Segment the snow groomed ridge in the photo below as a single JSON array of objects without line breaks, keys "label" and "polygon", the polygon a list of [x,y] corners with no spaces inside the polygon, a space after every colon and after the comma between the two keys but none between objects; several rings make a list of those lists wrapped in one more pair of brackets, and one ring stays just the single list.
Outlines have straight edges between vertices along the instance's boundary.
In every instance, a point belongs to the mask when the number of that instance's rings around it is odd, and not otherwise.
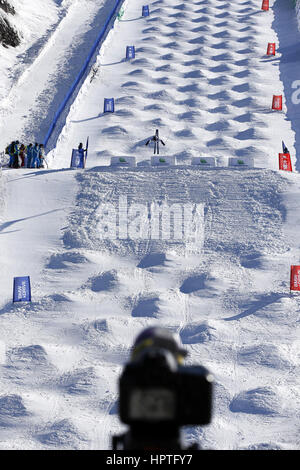
[{"label": "snow groomed ridge", "polygon": [[[178,332],[189,353],[188,362],[204,364],[214,375],[216,383],[213,421],[207,428],[185,429],[186,442],[197,440],[205,449],[294,449],[298,447],[299,395],[297,380],[299,369],[299,299],[289,292],[290,265],[299,259],[298,220],[300,186],[297,173],[278,172],[278,158],[282,139],[287,144],[295,167],[294,132],[284,112],[271,111],[272,95],[284,95],[279,73],[279,62],[286,55],[277,47],[275,60],[265,54],[268,42],[278,42],[272,27],[273,11],[261,11],[261,2],[240,0],[235,2],[162,0],[150,4],[150,17],[141,18],[141,2],[132,0],[124,4],[124,15],[105,42],[96,63],[95,73],[87,79],[72,106],[65,126],[52,155],[52,169],[48,171],[16,170],[4,171],[8,212],[2,225],[0,254],[5,266],[5,277],[1,285],[4,301],[0,314],[1,329],[6,341],[2,348],[1,383],[0,441],[3,448],[80,449],[106,449],[110,447],[110,436],[122,430],[117,415],[117,379],[128,356],[133,340],[143,327],[154,324],[162,325]],[[30,304],[12,304],[7,294],[15,268],[10,259],[18,259],[19,274],[32,273],[33,298]],[[149,165],[152,151],[144,145],[158,127],[164,143],[162,158],[175,157],[180,166],[156,167]],[[175,214],[169,220],[170,236],[153,236],[148,222],[161,204]],[[88,136],[91,140],[86,171],[69,170],[71,150]],[[199,229],[190,240],[173,236],[191,208]],[[240,159],[254,156],[255,168],[232,170],[223,166],[231,156]],[[217,167],[207,171],[191,165],[192,157],[215,158]],[[111,158],[136,157],[137,168],[110,167]],[[104,98],[115,97],[115,113],[103,114]],[[136,59],[123,61],[127,45],[135,45]],[[102,235],[105,224],[110,231],[108,237]]]}]

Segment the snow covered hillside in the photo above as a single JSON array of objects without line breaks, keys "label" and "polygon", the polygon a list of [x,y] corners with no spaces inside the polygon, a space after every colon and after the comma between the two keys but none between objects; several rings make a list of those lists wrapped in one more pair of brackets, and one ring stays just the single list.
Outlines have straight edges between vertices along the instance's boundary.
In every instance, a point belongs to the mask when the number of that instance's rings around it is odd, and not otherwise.
[{"label": "snow covered hillside", "polygon": [[[289,291],[290,264],[299,264],[299,242],[300,206],[298,105],[293,98],[299,65],[300,35],[292,2],[276,0],[268,12],[261,11],[261,2],[254,0],[189,0],[157,0],[149,3],[150,17],[142,17],[140,0],[126,0],[123,15],[105,40],[93,69],[73,103],[55,147],[48,155],[49,169],[2,169],[0,209],[0,301],[0,449],[110,449],[112,435],[125,429],[118,419],[117,382],[135,337],[145,326],[160,325],[177,332],[189,353],[186,363],[205,365],[215,377],[213,422],[205,427],[185,428],[185,443],[196,441],[205,449],[299,449],[299,368],[300,362],[299,297]],[[62,90],[71,82],[71,70],[65,64],[70,50],[71,26],[67,14],[21,80],[14,82],[6,101],[2,102],[0,118],[2,147],[16,135],[25,140],[43,136],[47,127],[43,120],[62,93],[54,76],[60,69],[66,77]],[[12,277],[31,275],[32,303],[12,303]],[[165,145],[161,147],[161,158],[176,157],[177,166],[150,164],[153,149],[144,145],[158,127]],[[89,152],[85,171],[69,169],[71,151],[89,137]],[[74,13],[86,14],[86,34],[101,4],[86,1],[73,5]],[[277,162],[283,139],[291,153],[294,173],[279,172]],[[110,158],[136,156],[136,167],[110,166]],[[191,163],[194,157],[215,158],[215,166],[205,169]],[[283,111],[271,111],[272,95],[283,94]],[[103,113],[104,98],[115,98],[115,113]],[[231,157],[241,161],[254,158],[254,166],[227,166]],[[124,60],[127,45],[135,45],[136,59]],[[276,57],[266,57],[267,42],[276,42]],[[77,54],[74,43],[73,60],[77,67],[85,54]],[[159,219],[165,231],[152,230]],[[58,40],[66,43],[57,56]],[[77,44],[87,44],[84,33]],[[167,210],[162,221],[159,210]]]},{"label": "snow covered hillside", "polygon": [[20,0],[15,7],[16,13],[13,17],[14,24],[22,38],[20,46],[16,48],[2,48],[0,63],[0,69],[3,74],[3,79],[0,85],[0,102],[1,106],[0,121],[0,142],[1,148],[5,148],[12,140],[24,140],[27,144],[31,141],[43,142],[48,129],[59,106],[69,89],[80,69],[84,60],[104,23],[108,13],[111,9],[111,2],[107,0],[42,0],[36,3],[29,0]]},{"label": "snow covered hillside", "polygon": [[[64,5],[70,4],[70,0],[59,1],[49,0],[41,0],[37,2],[30,0],[3,0],[0,4],[0,18],[2,22],[8,26],[8,35],[10,39],[10,30],[14,31],[14,36],[8,42],[4,40],[5,48],[1,46],[0,70],[1,68],[0,100],[7,96],[8,93],[18,77],[25,71],[55,29],[61,17],[65,11]],[[18,47],[8,47],[13,44]]]}]

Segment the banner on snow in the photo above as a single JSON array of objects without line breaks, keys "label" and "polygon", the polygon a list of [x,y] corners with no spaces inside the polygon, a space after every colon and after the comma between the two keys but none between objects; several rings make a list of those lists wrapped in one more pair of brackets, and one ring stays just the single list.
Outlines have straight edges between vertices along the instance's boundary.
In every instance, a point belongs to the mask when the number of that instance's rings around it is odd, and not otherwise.
[{"label": "banner on snow", "polygon": [[300,266],[296,265],[292,265],[291,267],[290,286],[290,290],[293,290],[300,291]]},{"label": "banner on snow", "polygon": [[272,109],[275,110],[282,110],[282,95],[273,95],[272,105]]},{"label": "banner on snow", "polygon": [[31,292],[30,279],[29,275],[24,277],[14,277],[13,294],[13,302],[16,302],[31,301]]},{"label": "banner on snow", "polygon": [[142,16],[145,17],[149,16],[149,7],[150,6],[146,5],[142,7]]},{"label": "banner on snow", "polygon": [[114,112],[114,98],[104,98],[104,113],[110,112]]},{"label": "banner on snow", "polygon": [[73,149],[72,151],[71,164],[71,168],[84,168],[84,156],[82,152],[78,152],[80,151],[77,149]]},{"label": "banner on snow", "polygon": [[292,171],[292,167],[291,163],[290,154],[288,153],[279,153],[279,169],[281,170],[288,171]]},{"label": "banner on snow", "polygon": [[274,55],[276,54],[276,50],[275,43],[268,43],[267,51],[267,55],[270,56],[270,55]]},{"label": "banner on snow", "polygon": [[247,156],[242,158],[234,157],[229,157],[228,164],[230,167],[234,167],[245,168],[254,167],[254,158],[251,156]]},{"label": "banner on snow", "polygon": [[163,157],[157,156],[152,156],[151,159],[151,165],[154,166],[173,166],[177,164],[177,161],[175,156],[167,156]]},{"label": "banner on snow", "polygon": [[136,165],[136,158],[134,157],[128,156],[130,157],[124,156],[126,157],[111,157],[111,166],[125,166],[135,167]]},{"label": "banner on snow", "polygon": [[126,60],[135,58],[135,46],[127,46],[126,49]]},{"label": "banner on snow", "polygon": [[192,157],[191,165],[197,165],[200,167],[206,168],[209,167],[215,167],[216,165],[216,159],[213,157]]}]

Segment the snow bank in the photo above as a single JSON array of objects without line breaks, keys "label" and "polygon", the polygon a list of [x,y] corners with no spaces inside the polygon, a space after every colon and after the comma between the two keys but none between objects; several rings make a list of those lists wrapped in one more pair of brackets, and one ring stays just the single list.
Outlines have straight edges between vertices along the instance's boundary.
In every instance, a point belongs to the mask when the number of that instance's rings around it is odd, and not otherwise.
[{"label": "snow bank", "polygon": [[[0,103],[2,98],[6,96],[8,91],[11,87],[14,78],[18,77],[28,67],[28,62],[33,60],[37,53],[43,45],[43,38],[46,38],[55,28],[61,16],[71,3],[71,0],[64,0],[60,3],[54,0],[39,0],[37,3],[30,0],[2,0],[2,6],[0,9],[0,69],[1,76],[0,91]],[[5,36],[3,42],[1,35],[1,24],[5,26]]]}]

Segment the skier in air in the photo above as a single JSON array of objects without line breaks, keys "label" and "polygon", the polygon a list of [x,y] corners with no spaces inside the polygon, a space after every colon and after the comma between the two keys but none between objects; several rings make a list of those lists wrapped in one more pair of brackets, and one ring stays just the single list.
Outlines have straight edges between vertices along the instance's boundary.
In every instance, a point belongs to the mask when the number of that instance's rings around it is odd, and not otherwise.
[{"label": "skier in air", "polygon": [[159,142],[161,142],[165,147],[165,143],[159,138],[159,132],[157,128],[154,136],[145,143],[146,147],[152,140],[154,143],[154,154],[159,154]]}]

